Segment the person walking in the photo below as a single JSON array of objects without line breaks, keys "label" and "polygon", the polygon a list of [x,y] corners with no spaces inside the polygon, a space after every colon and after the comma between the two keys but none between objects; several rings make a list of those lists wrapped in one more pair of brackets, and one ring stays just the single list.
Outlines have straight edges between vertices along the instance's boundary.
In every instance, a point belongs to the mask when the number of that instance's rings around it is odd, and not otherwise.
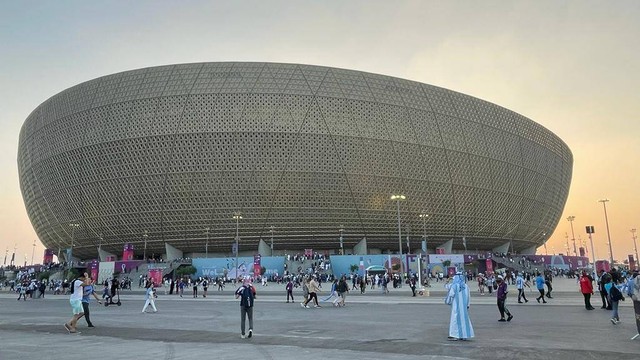
[{"label": "person walking", "polygon": [[[508,292],[507,288],[507,284],[502,275],[497,275],[496,282],[498,286],[497,291],[497,304],[501,318],[497,321],[501,322],[510,321],[513,319],[513,316],[505,305]],[[505,320],[505,313],[508,316]]]},{"label": "person walking", "polygon": [[620,300],[624,300],[622,293],[618,287],[616,281],[611,280],[604,285],[607,292],[612,309],[612,316],[610,320],[614,325],[620,324],[620,321],[618,309]]},{"label": "person walking", "polygon": [[204,278],[201,283],[203,288],[203,298],[206,298],[208,290],[208,279],[206,278]]},{"label": "person walking", "polygon": [[290,278],[289,279],[285,287],[287,294],[287,301],[285,302],[289,303],[289,298],[291,298],[291,302],[293,303],[294,302],[293,291],[293,283]]},{"label": "person walking", "polygon": [[581,293],[583,294],[585,306],[586,310],[594,310],[595,308],[591,306],[590,299],[594,292],[592,281],[593,283],[593,278],[585,271],[583,271],[581,277],[579,281]]},{"label": "person walking", "polygon": [[88,284],[84,286],[83,295],[81,300],[85,319],[88,327],[91,328],[96,327],[92,323],[90,317],[90,311],[89,307],[90,301],[90,297],[93,296],[100,305],[102,302],[98,297],[95,291],[95,282],[89,277],[87,273],[83,274],[87,280]]},{"label": "person walking", "polygon": [[77,322],[84,314],[82,303],[83,291],[83,286],[87,284],[84,274],[77,279],[71,282],[70,285],[71,288],[70,303],[72,310],[73,316],[69,321],[64,323],[65,329],[70,333],[78,333],[76,328]]},{"label": "person walking", "polygon": [[346,277],[343,276],[340,280],[340,281],[336,286],[336,290],[339,298],[334,301],[334,305],[338,306],[339,307],[343,307],[345,306],[345,302],[346,296],[349,291],[349,287],[347,283]]},{"label": "person walking", "polygon": [[309,281],[308,286],[309,296],[305,303],[304,302],[303,307],[308,308],[309,308],[308,303],[312,301],[313,300],[315,304],[314,307],[317,308],[321,307],[318,303],[318,299],[317,295],[320,291],[320,289],[315,275],[313,275],[311,281]]},{"label": "person walking", "polygon": [[612,308],[605,286],[605,285],[612,280],[610,274],[601,269],[600,271],[600,275],[598,279],[598,287],[601,297],[602,301],[602,305],[601,309],[612,310]]},{"label": "person walking", "polygon": [[192,284],[193,288],[193,297],[196,298],[198,297],[198,286],[199,284],[198,279],[194,279]]},{"label": "person walking", "polygon": [[552,299],[551,293],[553,289],[552,284],[553,279],[552,274],[550,271],[546,271],[545,274],[545,284],[547,287],[546,297],[550,299]]},{"label": "person walking", "polygon": [[536,286],[540,294],[540,296],[536,298],[536,299],[539,304],[541,299],[543,301],[542,302],[546,304],[545,298],[545,291],[544,287],[545,285],[545,281],[541,273],[537,272],[536,282]]},{"label": "person walking", "polygon": [[309,298],[309,287],[310,277],[309,279],[306,275],[302,280],[303,301],[301,304],[304,307],[306,303]]},{"label": "person walking", "polygon": [[331,300],[329,299],[336,298],[332,301],[335,306],[338,299],[339,301],[339,297],[337,292],[337,288],[338,280],[336,279],[334,279],[331,286],[331,291],[328,297],[325,298],[320,301],[325,302]]},{"label": "person walking", "polygon": [[146,309],[150,304],[155,314],[157,312],[157,308],[156,308],[154,299],[156,296],[153,281],[147,281],[146,285],[145,286],[146,291],[145,296],[145,304],[142,310],[142,313],[146,313]]},{"label": "person walking", "polygon": [[516,287],[518,291],[518,303],[523,303],[522,301],[523,299],[525,303],[528,303],[528,299],[526,299],[524,288],[525,288],[525,281],[521,273],[518,273],[516,280]]},{"label": "person walking", "polygon": [[470,319],[468,310],[470,306],[470,293],[468,285],[465,282],[464,277],[461,272],[456,274],[452,283],[446,285],[448,291],[445,299],[445,303],[451,306],[451,310],[449,332],[448,340],[452,341],[461,340],[468,340],[474,337],[474,331]]},{"label": "person walking", "polygon": [[236,299],[240,298],[241,324],[241,338],[244,339],[245,337],[245,321],[247,317],[249,321],[249,326],[247,338],[251,338],[253,335],[253,312],[254,300],[256,296],[255,292],[255,288],[251,285],[251,281],[249,277],[245,277],[243,281],[243,285],[236,290],[235,295]]}]

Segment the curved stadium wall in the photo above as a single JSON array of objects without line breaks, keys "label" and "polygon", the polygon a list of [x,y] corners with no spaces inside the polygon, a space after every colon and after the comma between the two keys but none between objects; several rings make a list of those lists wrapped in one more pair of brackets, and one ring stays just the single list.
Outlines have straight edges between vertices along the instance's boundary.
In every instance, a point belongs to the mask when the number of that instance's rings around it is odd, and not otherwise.
[{"label": "curved stadium wall", "polygon": [[[164,254],[165,242],[187,253],[211,252],[230,253],[237,225],[242,249],[256,251],[260,238],[269,243],[273,235],[275,250],[338,249],[341,226],[347,250],[366,237],[369,249],[398,251],[397,204],[389,198],[393,193],[407,196],[400,204],[403,239],[409,234],[413,249],[418,248],[423,234],[428,236],[430,249],[454,238],[454,249],[461,250],[463,236],[468,250],[487,250],[510,241],[515,252],[542,244],[557,225],[568,194],[572,169],[572,153],[556,135],[525,117],[491,103],[443,88],[382,75],[320,66],[290,64],[225,62],[170,65],[123,72],[85,82],[58,93],[36,108],[25,121],[20,134],[18,160],[20,183],[28,215],[42,243],[48,248],[62,250],[74,244],[74,255],[83,258],[96,257],[98,245],[110,252],[119,253],[124,243],[133,243],[140,256],[146,231],[147,254]],[[238,210],[243,215],[237,224],[232,215]]]}]

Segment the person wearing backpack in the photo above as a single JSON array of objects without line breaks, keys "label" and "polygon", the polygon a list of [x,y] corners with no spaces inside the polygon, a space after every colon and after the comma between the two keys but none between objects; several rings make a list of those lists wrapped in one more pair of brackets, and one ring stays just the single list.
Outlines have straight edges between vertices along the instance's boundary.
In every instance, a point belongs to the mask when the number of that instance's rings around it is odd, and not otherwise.
[{"label": "person wearing backpack", "polygon": [[245,318],[248,318],[249,322],[249,326],[247,338],[251,338],[253,334],[253,308],[255,296],[255,288],[251,284],[251,280],[249,277],[245,277],[242,286],[236,290],[235,295],[236,299],[240,298],[241,322],[241,338],[244,339],[245,337]]},{"label": "person wearing backpack", "polygon": [[619,301],[622,300],[624,301],[624,298],[615,281],[614,282],[612,276],[612,280],[608,282],[604,285],[606,292],[607,292],[612,309],[612,313],[611,322],[615,325],[619,324],[620,322],[618,310]]}]

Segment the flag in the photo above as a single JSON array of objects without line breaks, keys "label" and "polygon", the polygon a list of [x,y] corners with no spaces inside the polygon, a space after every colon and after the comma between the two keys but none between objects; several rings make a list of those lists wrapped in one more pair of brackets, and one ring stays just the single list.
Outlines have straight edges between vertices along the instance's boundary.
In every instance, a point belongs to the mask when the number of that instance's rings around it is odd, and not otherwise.
[{"label": "flag", "polygon": [[12,255],[11,262],[9,263],[13,264],[15,260],[15,251]]},{"label": "flag", "polygon": [[462,240],[464,248],[465,248],[466,251],[467,248],[466,237],[463,236]]}]

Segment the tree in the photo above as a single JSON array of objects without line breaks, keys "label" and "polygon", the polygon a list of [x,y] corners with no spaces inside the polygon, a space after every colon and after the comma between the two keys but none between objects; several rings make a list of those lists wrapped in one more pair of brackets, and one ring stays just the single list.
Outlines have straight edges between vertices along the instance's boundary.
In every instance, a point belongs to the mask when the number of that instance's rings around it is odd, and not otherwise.
[{"label": "tree", "polygon": [[69,281],[76,279],[80,276],[80,272],[76,268],[72,268],[68,270],[66,277],[66,279],[71,280]]},{"label": "tree", "polygon": [[183,266],[176,269],[176,274],[178,277],[189,276],[193,275],[197,272],[196,268],[190,265],[188,266]]},{"label": "tree", "polygon": [[43,271],[45,272],[41,272],[38,276],[38,280],[40,281],[43,281],[45,279],[48,281],[51,275],[49,271]]}]

